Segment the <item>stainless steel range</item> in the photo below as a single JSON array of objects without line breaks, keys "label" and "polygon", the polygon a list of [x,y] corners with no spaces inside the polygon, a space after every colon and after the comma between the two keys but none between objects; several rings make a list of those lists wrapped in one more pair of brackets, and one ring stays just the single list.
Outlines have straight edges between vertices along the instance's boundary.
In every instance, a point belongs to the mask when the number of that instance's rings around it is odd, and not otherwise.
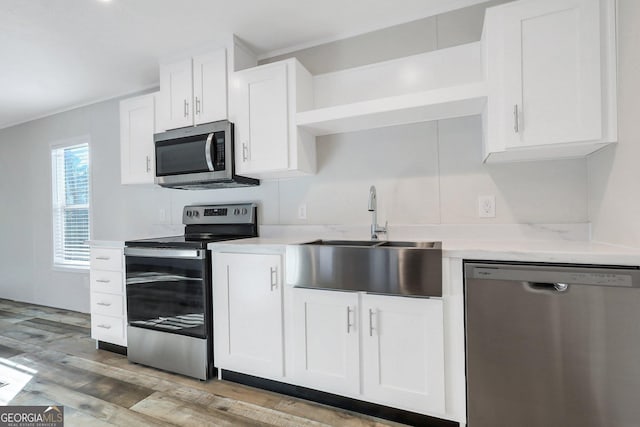
[{"label": "stainless steel range", "polygon": [[257,236],[257,205],[249,204],[185,206],[183,213],[185,235],[129,241],[125,242],[127,312],[128,316],[127,343],[129,360],[138,363],[205,380],[215,374],[213,365],[211,258],[207,243]]}]

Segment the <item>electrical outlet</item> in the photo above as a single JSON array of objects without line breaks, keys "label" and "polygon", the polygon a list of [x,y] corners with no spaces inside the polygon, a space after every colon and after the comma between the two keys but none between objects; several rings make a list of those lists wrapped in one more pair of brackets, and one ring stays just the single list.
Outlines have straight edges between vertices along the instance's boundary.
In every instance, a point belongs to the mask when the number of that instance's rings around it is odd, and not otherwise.
[{"label": "electrical outlet", "polygon": [[298,219],[302,220],[306,220],[307,218],[307,206],[306,204],[302,204],[298,206]]},{"label": "electrical outlet", "polygon": [[164,208],[160,208],[158,211],[158,223],[161,224],[165,224],[168,222],[167,217],[166,209]]},{"label": "electrical outlet", "polygon": [[478,196],[478,213],[479,217],[484,218],[493,218],[496,216],[495,207],[495,195],[485,195],[483,196]]}]

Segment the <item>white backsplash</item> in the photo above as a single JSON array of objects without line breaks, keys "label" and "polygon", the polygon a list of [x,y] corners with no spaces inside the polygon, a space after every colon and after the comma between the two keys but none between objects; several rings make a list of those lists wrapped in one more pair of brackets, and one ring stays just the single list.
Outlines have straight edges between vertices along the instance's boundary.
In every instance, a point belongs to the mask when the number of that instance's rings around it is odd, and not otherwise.
[{"label": "white backsplash", "polygon": [[[523,240],[546,241],[588,241],[590,237],[590,223],[574,223],[572,224],[492,224],[488,225],[466,224],[446,225],[390,225],[388,235],[380,235],[380,240],[419,241],[467,240],[472,239],[487,241],[519,241]],[[312,240],[317,239],[351,239],[366,240],[370,239],[370,226],[347,225],[260,225],[259,230],[260,237],[269,238],[289,238],[293,237]]]}]

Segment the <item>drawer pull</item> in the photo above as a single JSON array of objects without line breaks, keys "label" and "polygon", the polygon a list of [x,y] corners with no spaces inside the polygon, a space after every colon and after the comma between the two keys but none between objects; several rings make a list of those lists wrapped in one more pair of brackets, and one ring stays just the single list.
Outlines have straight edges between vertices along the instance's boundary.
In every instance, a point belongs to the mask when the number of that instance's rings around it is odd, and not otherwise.
[{"label": "drawer pull", "polygon": [[110,283],[111,281],[107,279],[97,279],[96,282],[101,283]]},{"label": "drawer pull", "polygon": [[96,259],[99,260],[103,260],[107,261],[111,259],[109,256],[97,256]]},{"label": "drawer pull", "polygon": [[97,305],[104,306],[106,307],[111,306],[111,303],[102,302],[98,302]]},{"label": "drawer pull", "polygon": [[100,324],[98,325],[96,326],[103,329],[111,329],[111,325]]}]

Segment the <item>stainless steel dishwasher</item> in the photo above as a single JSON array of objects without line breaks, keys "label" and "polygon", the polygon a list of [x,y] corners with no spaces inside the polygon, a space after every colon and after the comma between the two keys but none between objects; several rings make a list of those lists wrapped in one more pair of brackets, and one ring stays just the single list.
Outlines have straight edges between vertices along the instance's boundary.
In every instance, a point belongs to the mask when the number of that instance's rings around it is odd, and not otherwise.
[{"label": "stainless steel dishwasher", "polygon": [[640,425],[640,272],[637,267],[621,267],[547,264],[467,262],[465,266],[465,306],[468,427],[636,427]]}]

